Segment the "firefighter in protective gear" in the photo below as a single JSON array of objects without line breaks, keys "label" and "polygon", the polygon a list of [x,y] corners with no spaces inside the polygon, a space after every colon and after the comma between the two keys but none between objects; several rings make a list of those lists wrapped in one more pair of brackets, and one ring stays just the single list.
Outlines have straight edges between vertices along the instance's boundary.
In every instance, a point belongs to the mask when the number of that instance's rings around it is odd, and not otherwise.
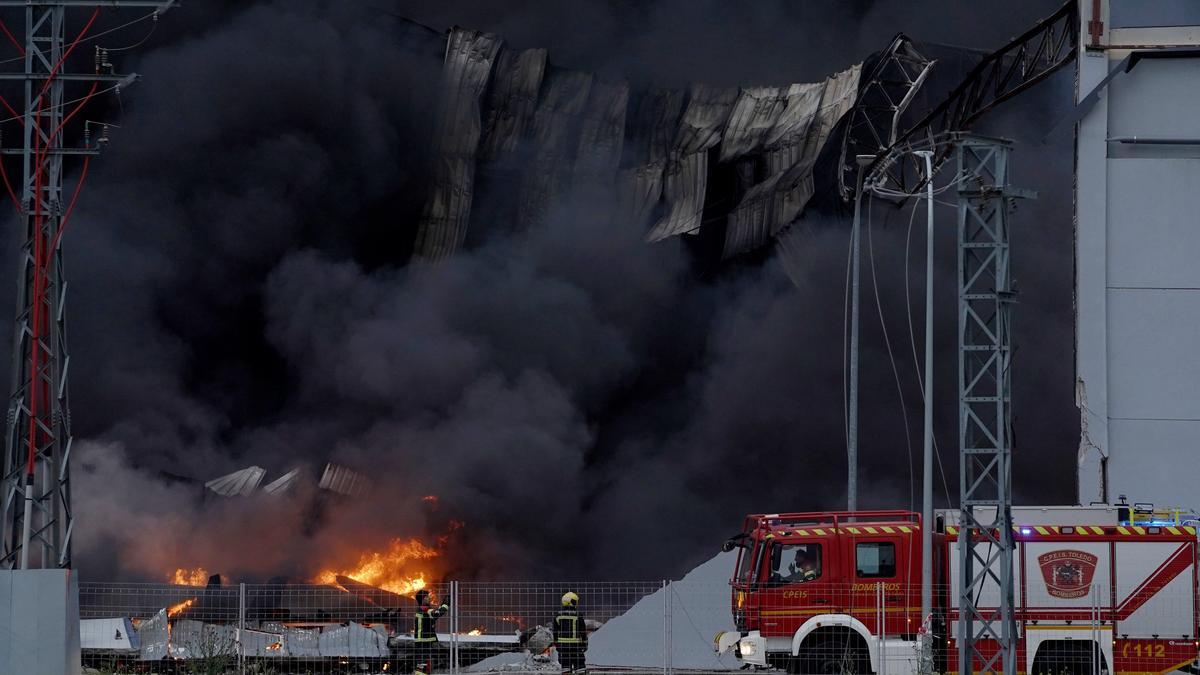
[{"label": "firefighter in protective gear", "polygon": [[587,631],[584,619],[578,608],[579,596],[573,592],[566,592],[561,599],[562,606],[554,621],[553,628],[554,642],[557,652],[559,662],[565,673],[574,672],[583,672],[585,668],[585,657],[587,646]]},{"label": "firefighter in protective gear", "polygon": [[789,576],[787,581],[792,582],[806,582],[814,580],[819,576],[819,572],[814,562],[802,551],[800,551],[793,562],[789,564]]},{"label": "firefighter in protective gear", "polygon": [[428,675],[433,672],[434,658],[438,649],[438,640],[436,632],[436,621],[450,608],[444,602],[440,606],[434,607],[428,590],[422,589],[416,595],[417,608],[414,618],[414,654],[415,660],[414,675]]}]

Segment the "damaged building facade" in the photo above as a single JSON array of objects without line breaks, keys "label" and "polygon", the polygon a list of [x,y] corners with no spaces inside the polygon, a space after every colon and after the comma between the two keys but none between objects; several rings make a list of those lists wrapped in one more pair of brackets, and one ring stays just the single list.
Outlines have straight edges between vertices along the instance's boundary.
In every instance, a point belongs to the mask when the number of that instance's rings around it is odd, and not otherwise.
[{"label": "damaged building facade", "polygon": [[542,223],[572,190],[599,192],[626,226],[640,228],[648,242],[711,230],[723,259],[763,246],[801,215],[814,195],[814,169],[824,150],[840,151],[837,125],[859,101],[864,64],[856,64],[819,82],[780,86],[722,87],[695,84],[683,89],[632,89],[627,83],[554,66],[544,49],[511,49],[496,35],[455,28],[448,36],[443,78],[444,88],[435,140],[433,180],[416,236],[415,256],[428,261],[443,260],[468,244],[500,229],[528,228]]}]

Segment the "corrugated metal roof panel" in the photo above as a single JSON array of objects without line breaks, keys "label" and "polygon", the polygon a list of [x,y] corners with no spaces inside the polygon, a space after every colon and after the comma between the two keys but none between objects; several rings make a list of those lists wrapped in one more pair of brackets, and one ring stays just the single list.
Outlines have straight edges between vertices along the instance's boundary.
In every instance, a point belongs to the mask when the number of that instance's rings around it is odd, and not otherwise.
[{"label": "corrugated metal roof panel", "polygon": [[816,158],[808,158],[754,186],[729,215],[724,248],[725,257],[748,251],[765,244],[783,228],[798,216],[813,195],[813,164]]},{"label": "corrugated metal roof panel", "polygon": [[642,91],[634,96],[633,114],[628,117],[625,146],[626,166],[652,165],[666,161],[671,153],[671,148],[679,123],[685,96],[681,90],[659,90]]},{"label": "corrugated metal roof panel", "polygon": [[348,496],[357,496],[366,492],[369,487],[369,481],[365,476],[346,467],[331,463],[327,463],[319,483],[319,488]]},{"label": "corrugated metal roof panel", "polygon": [[680,121],[674,144],[676,149],[683,155],[704,151],[717,145],[721,140],[721,135],[739,94],[739,88],[717,87],[699,84],[690,86],[687,106]]},{"label": "corrugated metal roof panel", "polygon": [[555,197],[562,192],[569,182],[569,170],[574,164],[575,148],[571,142],[586,109],[594,77],[588,73],[553,68],[544,81],[541,98],[534,116],[531,139],[533,154],[523,173],[518,214],[520,226],[527,227],[543,222],[548,209]]},{"label": "corrugated metal roof panel", "polygon": [[251,466],[246,468],[206,482],[205,487],[217,494],[224,496],[248,496],[256,489],[265,475],[265,470],[257,466]]},{"label": "corrugated metal roof panel", "polygon": [[465,240],[472,200],[476,152],[482,129],[480,99],[487,85],[501,42],[495,35],[455,28],[449,36],[444,71],[444,84],[436,152],[439,161],[434,163],[431,193],[418,227],[415,251],[419,257],[429,260],[440,260],[454,253]]},{"label": "corrugated metal roof panel", "polygon": [[788,106],[788,95],[778,87],[752,87],[742,89],[730,115],[721,141],[720,160],[724,162],[747,154],[760,148],[768,134],[777,126],[780,117]]},{"label": "corrugated metal roof panel", "polygon": [[817,147],[814,141],[810,140],[810,131],[820,106],[821,98],[826,85],[822,82],[795,84],[789,86],[786,95],[786,105],[772,129],[764,136],[764,144],[767,176],[775,175],[786,170],[806,157],[806,152],[811,152]]},{"label": "corrugated metal roof panel", "polygon": [[269,495],[276,496],[284,494],[292,488],[299,476],[300,472],[300,468],[294,468],[275,480],[269,483],[263,487],[263,491]]},{"label": "corrugated metal roof panel", "polygon": [[577,146],[575,172],[577,178],[612,180],[620,163],[624,143],[626,114],[629,97],[629,85],[624,82],[609,82],[597,81],[592,86],[581,124]]},{"label": "corrugated metal roof panel", "polygon": [[648,224],[652,215],[662,196],[665,160],[622,170],[618,177],[617,193],[620,201],[620,222],[628,223],[630,227],[644,226]]},{"label": "corrugated metal roof panel", "polygon": [[707,181],[707,149],[681,157],[668,163],[665,169],[663,195],[668,207],[668,213],[655,224],[645,237],[649,243],[671,236],[695,231],[700,228]]},{"label": "corrugated metal roof panel", "polygon": [[546,68],[547,53],[545,49],[532,49],[517,51],[504,49],[500,53],[492,79],[492,89],[488,99],[487,110],[479,156],[480,161],[500,161],[517,150],[519,143],[526,139],[538,102],[538,96]]}]

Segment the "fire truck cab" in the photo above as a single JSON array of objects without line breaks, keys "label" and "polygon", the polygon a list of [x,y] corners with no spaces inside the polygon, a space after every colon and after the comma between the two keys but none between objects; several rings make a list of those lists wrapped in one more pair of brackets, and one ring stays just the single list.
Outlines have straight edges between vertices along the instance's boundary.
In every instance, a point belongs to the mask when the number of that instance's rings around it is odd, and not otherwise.
[{"label": "fire truck cab", "polygon": [[862,511],[856,512],[759,514],[746,517],[742,532],[725,543],[726,550],[739,549],[736,571],[731,581],[736,632],[717,636],[717,651],[733,651],[748,665],[785,667],[798,673],[881,672],[880,658],[909,661],[916,653],[899,642],[914,642],[919,627],[920,519],[916,514],[900,511]]},{"label": "fire truck cab", "polygon": [[[741,533],[726,542],[724,549],[739,551],[731,586],[735,631],[719,634],[714,642],[718,652],[733,652],[745,665],[783,667],[794,673],[912,673],[917,667],[919,633],[931,633],[935,673],[957,670],[958,529],[955,525],[937,526],[933,538],[933,614],[920,616],[921,558],[919,514],[903,511],[840,512],[757,514],[746,517]],[[1136,673],[1197,672],[1197,545],[1195,528],[1180,524],[1146,525],[1108,523],[1100,525],[1014,525],[1014,616],[1018,633],[1018,667],[1025,673]],[[998,588],[984,588],[976,602],[981,606],[999,602]]]}]

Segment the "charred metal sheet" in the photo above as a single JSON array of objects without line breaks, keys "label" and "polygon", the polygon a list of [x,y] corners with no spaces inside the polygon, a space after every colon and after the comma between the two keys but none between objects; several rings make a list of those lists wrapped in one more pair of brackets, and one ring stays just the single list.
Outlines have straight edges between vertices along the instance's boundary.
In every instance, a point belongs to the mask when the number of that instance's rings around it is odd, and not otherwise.
[{"label": "charred metal sheet", "polygon": [[631,227],[644,227],[648,224],[657,205],[661,202],[665,161],[660,161],[654,163],[622,170],[618,177],[619,220],[623,224],[627,224]]},{"label": "charred metal sheet", "polygon": [[287,628],[284,634],[284,643],[287,652],[291,657],[307,658],[320,657],[319,643],[320,629]]},{"label": "charred metal sheet", "polygon": [[434,163],[432,190],[419,224],[415,246],[416,255],[427,260],[440,260],[454,253],[464,242],[471,207],[476,153],[482,129],[480,99],[488,82],[492,67],[502,43],[495,35],[456,28],[450,33],[444,70],[444,87],[435,152],[439,160]]},{"label": "charred metal sheet", "polygon": [[680,121],[674,144],[675,149],[684,156],[707,150],[717,145],[721,140],[721,135],[738,96],[738,89],[697,84],[690,87],[688,95],[688,102]]},{"label": "charred metal sheet", "polygon": [[367,477],[346,467],[331,463],[327,463],[318,485],[319,488],[347,496],[359,496],[365,493],[370,487],[370,483]]},{"label": "charred metal sheet", "polygon": [[751,250],[767,243],[785,226],[798,217],[813,195],[813,164],[816,158],[809,158],[753,187],[729,215],[723,254],[728,257]]},{"label": "charred metal sheet", "polygon": [[805,156],[815,156],[824,145],[837,122],[852,109],[857,100],[862,64],[858,64],[827,78],[824,84],[820,106],[818,113],[813,123],[816,127],[809,133],[809,140],[813,145],[805,150]]},{"label": "charred metal sheet", "polygon": [[321,656],[330,657],[347,657],[386,658],[389,654],[386,635],[352,621],[343,626],[324,628],[319,637],[319,651]]},{"label": "charred metal sheet", "polygon": [[641,166],[664,162],[669,158],[683,109],[684,91],[656,89],[642,92],[636,96],[627,125],[625,148],[625,166]]},{"label": "charred metal sheet", "polygon": [[720,151],[720,161],[725,162],[745,155],[761,148],[767,136],[777,125],[781,116],[788,107],[788,98],[786,92],[778,87],[752,87],[742,89],[734,105],[723,134]]},{"label": "charred metal sheet", "polygon": [[700,228],[707,181],[707,150],[701,150],[668,162],[665,169],[663,195],[668,211],[651,229],[644,238],[649,242],[658,241],[667,237],[695,231]]},{"label": "charred metal sheet", "polygon": [[204,487],[221,496],[248,496],[257,489],[266,473],[263,468],[256,466],[251,466],[246,468],[217,478],[206,482]]},{"label": "charred metal sheet", "polygon": [[786,105],[772,129],[768,132],[764,139],[764,155],[767,175],[771,176],[783,172],[805,158],[805,152],[817,147],[815,140],[810,139],[810,132],[814,127],[813,122],[818,112],[825,87],[824,82],[794,84],[789,86],[786,93]]},{"label": "charred metal sheet", "polygon": [[607,181],[612,180],[620,163],[624,144],[626,114],[629,97],[629,85],[625,82],[610,82],[596,81],[591,88],[580,128],[575,167],[576,177],[601,178]]},{"label": "charred metal sheet", "polygon": [[526,139],[538,102],[538,97],[547,64],[547,54],[545,49],[532,49],[517,51],[504,49],[500,52],[492,79],[492,88],[487,102],[479,160],[488,162],[500,161],[516,152],[520,143]]},{"label": "charred metal sheet", "polygon": [[[243,655],[249,657],[275,657],[298,656],[290,653],[285,635],[281,633],[267,632],[259,630],[248,629],[240,631],[240,644]],[[319,656],[318,652],[309,656]]]},{"label": "charred metal sheet", "polygon": [[552,68],[546,79],[534,118],[531,135],[532,153],[531,160],[523,175],[518,216],[521,224],[526,227],[542,222],[554,197],[562,192],[570,178],[567,170],[573,163],[575,148],[571,141],[577,129],[589,98],[593,77],[590,73]]},{"label": "charred metal sheet", "polygon": [[683,109],[684,91],[657,89],[635,93],[626,127],[622,169],[618,177],[617,188],[621,221],[632,227],[648,228],[662,197],[664,170],[672,153],[671,149]]},{"label": "charred metal sheet", "polygon": [[263,487],[262,491],[272,496],[279,496],[285,494],[294,486],[300,475],[300,468],[294,468]]},{"label": "charred metal sheet", "polygon": [[168,618],[166,609],[162,609],[152,617],[142,620],[138,627],[138,633],[141,644],[140,648],[139,659],[145,661],[160,661],[169,656],[169,639]]},{"label": "charred metal sheet", "polygon": [[[693,85],[686,90],[651,90],[632,92],[626,83],[597,81],[592,74],[553,68],[544,50],[504,51],[495,37],[465,30],[451,34],[445,72],[448,94],[440,130],[434,188],[418,233],[417,255],[430,260],[447,256],[464,243],[474,191],[476,156],[487,162],[489,201],[495,192],[494,218],[522,228],[543,222],[556,200],[573,187],[594,186],[615,190],[619,221],[645,229],[647,241],[698,231],[704,224],[705,203],[713,204],[711,218],[726,221],[726,257],[763,245],[803,211],[819,181],[811,180],[816,160],[841,119],[857,104],[863,70],[860,63],[817,83],[741,88]],[[733,184],[722,180],[723,194],[709,197],[709,159],[736,173]],[[485,89],[488,93],[481,120],[479,100]]]},{"label": "charred metal sheet", "polygon": [[765,155],[768,168],[772,172],[767,179],[751,188],[728,216],[723,257],[728,258],[765,245],[782,229],[801,214],[814,193],[813,172],[817,158],[838,121],[852,109],[857,99],[861,63],[828,78],[822,83],[793,85],[788,89],[787,106],[774,127],[767,134]]}]

